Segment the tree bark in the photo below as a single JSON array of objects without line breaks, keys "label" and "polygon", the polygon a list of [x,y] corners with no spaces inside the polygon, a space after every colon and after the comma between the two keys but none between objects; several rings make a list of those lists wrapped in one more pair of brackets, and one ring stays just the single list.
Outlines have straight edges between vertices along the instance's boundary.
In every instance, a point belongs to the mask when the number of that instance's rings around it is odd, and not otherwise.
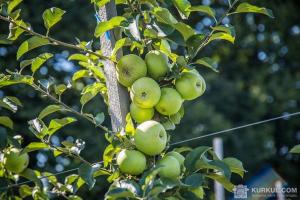
[{"label": "tree bark", "polygon": [[[113,131],[118,131],[125,127],[126,123],[126,116],[128,112],[129,102],[129,98],[128,93],[126,88],[119,84],[117,80],[116,73],[115,65],[112,61],[106,60],[104,63],[104,71],[106,78],[106,82],[108,91],[109,111]],[[107,56],[111,56],[112,51],[116,41],[121,37],[114,33],[117,33],[113,30],[107,32],[100,37],[101,48],[103,55]],[[100,21],[106,21],[117,15],[116,6],[114,0],[112,0],[99,10]],[[117,56],[117,60],[122,56],[122,52],[119,50]]]}]

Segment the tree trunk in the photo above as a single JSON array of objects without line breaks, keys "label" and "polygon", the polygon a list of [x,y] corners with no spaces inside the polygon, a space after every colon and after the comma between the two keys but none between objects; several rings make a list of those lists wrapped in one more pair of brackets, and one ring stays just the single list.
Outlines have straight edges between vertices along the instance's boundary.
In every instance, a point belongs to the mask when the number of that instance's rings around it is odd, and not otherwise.
[{"label": "tree trunk", "polygon": [[[116,75],[115,65],[112,61],[106,60],[104,63],[104,71],[106,78],[106,82],[108,91],[109,111],[111,118],[112,129],[115,131],[118,131],[125,127],[126,123],[125,117],[128,112],[129,98],[127,90],[122,86],[118,83]],[[107,32],[101,36],[100,40],[101,44],[101,50],[105,56],[111,56],[112,51],[115,43],[120,37],[112,30]],[[114,0],[112,0],[99,10],[100,21],[106,21],[117,15],[116,6]],[[122,56],[122,52],[119,50],[117,57],[118,60]]]}]

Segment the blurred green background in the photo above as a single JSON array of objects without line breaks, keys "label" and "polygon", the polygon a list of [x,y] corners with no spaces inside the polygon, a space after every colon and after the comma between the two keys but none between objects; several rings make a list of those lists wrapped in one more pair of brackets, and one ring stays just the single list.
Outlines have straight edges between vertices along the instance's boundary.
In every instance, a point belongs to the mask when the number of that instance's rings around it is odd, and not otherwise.
[{"label": "blurred green background", "polygon": [[[172,133],[172,141],[178,141],[280,115],[299,111],[300,95],[300,6],[298,0],[276,0],[266,1],[250,1],[255,4],[267,7],[273,10],[276,19],[271,19],[264,16],[248,14],[235,16],[223,20],[224,25],[230,23],[236,27],[237,38],[235,46],[225,42],[215,42],[200,53],[199,57],[210,56],[218,60],[220,73],[215,73],[205,68],[198,68],[199,72],[203,75],[207,83],[207,91],[204,96],[195,101],[185,103],[185,115],[181,123]],[[242,161],[247,172],[243,180],[235,176],[234,183],[243,183],[251,178],[261,169],[266,166],[270,166],[291,186],[300,186],[300,155],[292,155],[288,153],[291,147],[300,143],[300,128],[299,117],[293,117],[220,135],[224,140],[224,156],[236,157]],[[96,23],[94,7],[85,0],[48,1],[32,0],[22,3],[23,18],[30,23],[35,31],[45,33],[41,16],[43,11],[47,8],[55,6],[67,11],[63,19],[52,31],[52,36],[63,41],[75,43],[75,37],[84,40],[91,40]],[[29,87],[19,85],[0,90],[0,98],[4,95],[14,95],[23,100],[24,106],[16,115],[9,114],[15,122],[16,128],[14,134],[21,134],[24,138],[24,146],[35,139],[33,135],[28,129],[27,121],[35,118],[42,109],[51,102],[41,96]],[[95,128],[83,119],[63,129],[51,139],[55,145],[64,140],[72,140],[81,139],[86,142],[86,146],[81,155],[91,162],[101,161],[101,156],[106,144],[102,131]],[[69,62],[66,58],[72,51],[53,47],[48,50],[57,54],[45,64],[36,75],[41,79],[50,80],[60,83],[68,83],[75,71],[79,69],[76,63]],[[66,157],[60,157],[54,158],[50,152],[41,151],[31,155],[30,167],[45,171],[55,172],[70,169],[76,167],[77,163]],[[19,64],[15,60],[17,44],[12,46],[0,45],[0,70],[13,69]],[[86,188],[79,190],[84,199],[102,199],[108,185],[104,178],[100,178],[97,182],[95,187],[91,192]],[[74,85],[75,89],[63,95],[62,100],[73,107],[79,109],[79,99],[81,90],[88,80],[83,80]],[[188,23],[200,32],[206,32],[213,21],[201,15],[193,14]],[[99,96],[87,105],[86,110],[92,113],[107,112],[103,100]],[[227,1],[219,0],[202,0],[203,4],[212,6],[220,16],[226,7]],[[183,144],[194,147],[201,145],[212,145],[212,137]],[[7,33],[7,24],[0,21],[0,33]],[[36,51],[27,55],[28,59],[41,52]],[[105,123],[109,126],[109,117],[106,113]],[[200,1],[193,0],[193,5]],[[175,51],[177,46],[172,46]],[[0,109],[1,113],[7,112]]]}]

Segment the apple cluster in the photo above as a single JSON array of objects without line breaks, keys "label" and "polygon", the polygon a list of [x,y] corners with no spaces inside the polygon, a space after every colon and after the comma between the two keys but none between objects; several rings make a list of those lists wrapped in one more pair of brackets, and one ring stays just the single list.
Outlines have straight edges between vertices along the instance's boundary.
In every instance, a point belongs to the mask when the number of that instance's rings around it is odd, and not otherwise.
[{"label": "apple cluster", "polygon": [[[118,82],[128,88],[130,93],[131,102],[130,107],[130,114],[132,118],[138,125],[135,130],[134,137],[135,150],[129,149],[123,149],[117,156],[117,163],[122,173],[133,175],[140,175],[147,167],[147,161],[146,156],[153,156],[160,155],[165,149],[167,144],[168,138],[165,128],[159,121],[159,117],[153,117],[159,115],[169,117],[179,112],[182,107],[185,100],[193,100],[200,96],[204,93],[206,86],[203,77],[195,70],[187,70],[183,65],[178,77],[171,80],[168,85],[162,84],[167,76],[172,73],[172,69],[174,65],[170,64],[168,58],[163,52],[157,50],[153,50],[147,53],[144,60],[139,56],[132,54],[126,55],[121,58],[117,64],[116,69]],[[183,169],[184,157],[178,153],[174,151],[165,154],[157,163],[162,166],[159,171],[160,177],[174,178],[178,177]]]}]

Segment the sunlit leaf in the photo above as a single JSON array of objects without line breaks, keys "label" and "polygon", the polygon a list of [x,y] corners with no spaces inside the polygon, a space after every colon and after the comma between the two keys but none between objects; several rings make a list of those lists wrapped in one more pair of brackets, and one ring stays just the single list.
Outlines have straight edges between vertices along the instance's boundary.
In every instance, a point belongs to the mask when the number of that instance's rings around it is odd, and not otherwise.
[{"label": "sunlit leaf", "polygon": [[15,8],[23,1],[21,0],[13,0],[9,1],[9,3],[7,9],[8,14],[10,14],[13,10]]},{"label": "sunlit leaf", "polygon": [[208,43],[215,40],[224,40],[228,41],[232,43],[234,43],[235,39],[236,38],[231,35],[227,33],[223,32],[219,32],[217,33],[211,34],[213,35],[209,38]]},{"label": "sunlit leaf", "polygon": [[159,22],[160,22],[171,25],[178,23],[178,22],[174,16],[170,13],[168,9],[160,7],[155,7],[153,11],[153,13]]},{"label": "sunlit leaf", "polygon": [[40,142],[32,142],[26,146],[22,151],[22,153],[26,153],[38,150],[50,148],[49,147],[47,144]]},{"label": "sunlit leaf", "polygon": [[9,117],[5,116],[0,116],[0,125],[2,125],[11,129],[13,129],[13,122]]},{"label": "sunlit leaf", "polygon": [[231,157],[226,157],[228,158],[224,158],[222,161],[228,165],[231,171],[232,172],[237,174],[241,176],[242,177],[243,177],[246,170],[245,170],[241,161],[235,158]]},{"label": "sunlit leaf", "polygon": [[23,42],[20,46],[17,52],[17,59],[18,59],[23,55],[29,51],[38,47],[45,45],[50,44],[50,42],[49,40],[45,38],[41,38],[36,36],[34,36],[29,39]]},{"label": "sunlit leaf", "polygon": [[189,11],[194,12],[194,11],[198,12],[203,13],[211,17],[215,18],[215,12],[211,7],[202,5],[198,5],[200,6],[192,6],[189,8],[188,9]]},{"label": "sunlit leaf", "polygon": [[67,87],[67,86],[63,84],[58,84],[60,85],[55,85],[54,90],[56,94],[60,96],[61,95],[66,91]]},{"label": "sunlit leaf", "polygon": [[89,77],[89,71],[87,70],[80,70],[78,71],[73,74],[72,81],[75,81],[81,78],[85,77]]},{"label": "sunlit leaf", "polygon": [[33,190],[30,186],[26,185],[21,185],[19,188],[19,193],[21,197],[21,198],[25,198],[32,195],[32,190]]},{"label": "sunlit leaf", "polygon": [[121,16],[116,16],[110,19],[110,20],[98,23],[96,28],[95,31],[94,35],[95,37],[99,37],[103,35],[105,32],[117,27],[120,27],[122,23],[123,22],[127,19]]},{"label": "sunlit leaf", "polygon": [[240,4],[239,4],[235,11],[235,13],[258,13],[266,15],[272,18],[274,18],[274,16],[272,10],[262,7],[258,7],[254,5],[252,5],[248,3],[242,3]]},{"label": "sunlit leaf", "polygon": [[50,105],[48,106],[41,111],[38,117],[38,118],[42,120],[43,118],[55,112],[59,111],[64,110],[60,105]]},{"label": "sunlit leaf", "polygon": [[54,54],[48,53],[45,53],[41,54],[37,57],[32,60],[31,69],[34,74],[41,66],[42,65],[49,59],[54,56],[52,55]]},{"label": "sunlit leaf", "polygon": [[189,17],[190,11],[188,10],[191,6],[191,3],[187,0],[172,0],[175,6],[179,12],[182,18],[185,19],[188,17]]},{"label": "sunlit leaf", "polygon": [[97,5],[98,7],[102,7],[110,1],[111,0],[91,0],[91,3],[93,3]]},{"label": "sunlit leaf", "polygon": [[234,186],[225,176],[217,174],[210,174],[205,176],[207,177],[217,181],[218,182],[227,190],[230,192],[232,192],[234,187]]},{"label": "sunlit leaf", "polygon": [[55,133],[56,131],[69,124],[73,122],[78,121],[74,118],[70,117],[64,117],[66,118],[58,119],[52,119],[50,122],[48,129],[48,134],[51,135]]},{"label": "sunlit leaf", "polygon": [[88,62],[88,57],[86,55],[80,54],[71,54],[73,55],[69,56],[68,60],[74,60]]},{"label": "sunlit leaf", "polygon": [[290,153],[295,153],[300,154],[300,144],[295,146],[290,150]]},{"label": "sunlit leaf", "polygon": [[180,22],[178,22],[178,23],[174,25],[174,28],[180,32],[184,38],[184,40],[186,40],[196,33],[196,31],[188,25],[184,23]]},{"label": "sunlit leaf", "polygon": [[26,84],[30,85],[32,84],[34,79],[33,78],[32,76],[27,76],[15,74],[13,75],[8,75],[1,77],[0,75],[0,88],[6,86],[17,84]]},{"label": "sunlit leaf", "polygon": [[118,39],[120,40],[116,41],[114,48],[112,52],[112,58],[115,59],[116,59],[116,55],[119,49],[123,48],[122,47],[131,45],[132,43],[130,39],[126,37],[127,38]]},{"label": "sunlit leaf", "polygon": [[199,59],[195,61],[195,64],[203,65],[203,66],[207,67],[216,72],[219,72],[217,68],[218,68],[218,64],[212,59],[208,57],[204,57],[204,58]]},{"label": "sunlit leaf", "polygon": [[62,19],[63,14],[64,16],[65,11],[59,8],[53,7],[48,9],[47,9],[44,11],[42,16],[44,21],[44,24],[47,30],[48,30]]}]

